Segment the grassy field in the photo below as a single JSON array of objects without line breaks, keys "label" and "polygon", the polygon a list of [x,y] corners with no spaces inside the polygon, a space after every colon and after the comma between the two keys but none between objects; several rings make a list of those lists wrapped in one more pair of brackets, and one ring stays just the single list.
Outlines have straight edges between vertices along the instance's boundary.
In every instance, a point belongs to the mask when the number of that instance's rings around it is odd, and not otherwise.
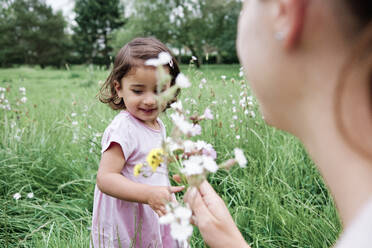
[{"label": "grassy field", "polygon": [[[116,113],[97,100],[96,95],[102,82],[108,75],[108,71],[95,67],[76,67],[62,70],[29,68],[0,69],[0,87],[8,88],[4,95],[10,104],[11,110],[0,109],[0,247],[89,247],[90,225],[96,172],[98,167],[101,135]],[[248,108],[257,115],[246,114],[239,104],[242,92],[250,93],[245,81],[239,76],[239,65],[205,66],[200,70],[185,66],[183,71],[193,83],[192,87],[183,91],[180,97],[184,106],[190,113],[203,111],[209,105],[216,117],[213,121],[202,123],[203,133],[198,139],[202,139],[214,145],[220,162],[231,155],[235,147],[243,148],[249,162],[246,169],[234,168],[229,172],[222,171],[210,176],[209,180],[227,204],[239,228],[252,247],[331,247],[342,229],[332,200],[319,174],[303,148],[295,138],[265,125],[259,114],[255,100]],[[205,247],[196,229],[192,238],[192,247]],[[19,87],[26,87],[26,103],[18,102],[23,95]],[[169,130],[171,124],[167,117],[162,117]],[[13,196],[19,192],[22,198],[15,200]],[[207,84],[200,86],[202,78],[207,80]]]}]

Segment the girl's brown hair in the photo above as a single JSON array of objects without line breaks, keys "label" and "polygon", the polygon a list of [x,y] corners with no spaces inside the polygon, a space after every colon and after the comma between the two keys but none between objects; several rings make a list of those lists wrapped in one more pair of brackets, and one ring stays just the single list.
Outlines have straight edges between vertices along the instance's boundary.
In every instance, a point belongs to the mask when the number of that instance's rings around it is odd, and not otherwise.
[{"label": "girl's brown hair", "polygon": [[[175,84],[176,78],[180,72],[178,64],[172,53],[164,44],[154,37],[140,37],[134,39],[121,48],[117,55],[116,55],[112,71],[102,86],[98,95],[100,101],[109,104],[110,107],[115,110],[126,109],[123,99],[118,96],[114,86],[115,81],[121,83],[122,78],[126,76],[132,69],[140,66],[144,66],[145,61],[158,57],[159,53],[166,52],[172,56],[172,60],[168,65],[164,65],[168,67],[171,78],[171,86]],[[175,101],[179,92],[178,90],[175,99],[171,101]],[[168,103],[168,107],[171,103]]]},{"label": "girl's brown hair", "polygon": [[352,36],[352,42],[354,42],[354,47],[349,57],[343,67],[339,76],[339,82],[336,89],[335,101],[335,105],[336,122],[341,133],[347,142],[351,145],[353,149],[365,156],[372,158],[372,140],[370,137],[372,134],[372,0],[341,0],[335,0],[335,4],[342,4],[342,7],[348,10],[352,17],[353,21],[349,28],[352,32],[346,31],[347,35]]}]

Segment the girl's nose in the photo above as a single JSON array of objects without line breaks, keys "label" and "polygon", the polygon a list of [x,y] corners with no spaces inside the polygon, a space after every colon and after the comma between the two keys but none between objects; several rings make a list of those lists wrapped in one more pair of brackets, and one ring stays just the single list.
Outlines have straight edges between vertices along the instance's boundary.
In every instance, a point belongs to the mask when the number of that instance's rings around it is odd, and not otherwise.
[{"label": "girl's nose", "polygon": [[156,96],[153,94],[147,94],[144,99],[143,102],[146,106],[147,105],[151,106],[156,105]]}]

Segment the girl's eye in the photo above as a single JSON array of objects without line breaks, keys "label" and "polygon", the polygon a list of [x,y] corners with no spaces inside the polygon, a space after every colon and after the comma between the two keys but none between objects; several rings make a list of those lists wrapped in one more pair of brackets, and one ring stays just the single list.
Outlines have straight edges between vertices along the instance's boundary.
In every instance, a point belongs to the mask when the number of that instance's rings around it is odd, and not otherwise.
[{"label": "girl's eye", "polygon": [[137,94],[141,94],[143,92],[139,90],[132,90],[133,93]]}]

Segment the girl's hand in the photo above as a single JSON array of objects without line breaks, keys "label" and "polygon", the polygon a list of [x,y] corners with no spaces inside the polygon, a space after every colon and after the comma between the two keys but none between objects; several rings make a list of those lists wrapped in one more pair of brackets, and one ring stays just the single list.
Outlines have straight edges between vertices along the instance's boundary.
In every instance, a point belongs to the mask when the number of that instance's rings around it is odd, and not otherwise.
[{"label": "girl's hand", "polygon": [[222,199],[217,194],[208,182],[206,180],[200,185],[198,190],[194,187],[189,189],[185,195],[184,200],[189,205],[193,212],[193,221],[195,225],[197,225],[205,241],[211,248],[228,247],[249,247],[236,226],[229,212]]},{"label": "girl's hand", "polygon": [[149,191],[148,194],[147,204],[160,216],[162,216],[166,214],[166,210],[165,205],[169,202],[176,201],[172,194],[183,190],[185,186],[168,186],[170,187],[162,186],[151,186]]}]

